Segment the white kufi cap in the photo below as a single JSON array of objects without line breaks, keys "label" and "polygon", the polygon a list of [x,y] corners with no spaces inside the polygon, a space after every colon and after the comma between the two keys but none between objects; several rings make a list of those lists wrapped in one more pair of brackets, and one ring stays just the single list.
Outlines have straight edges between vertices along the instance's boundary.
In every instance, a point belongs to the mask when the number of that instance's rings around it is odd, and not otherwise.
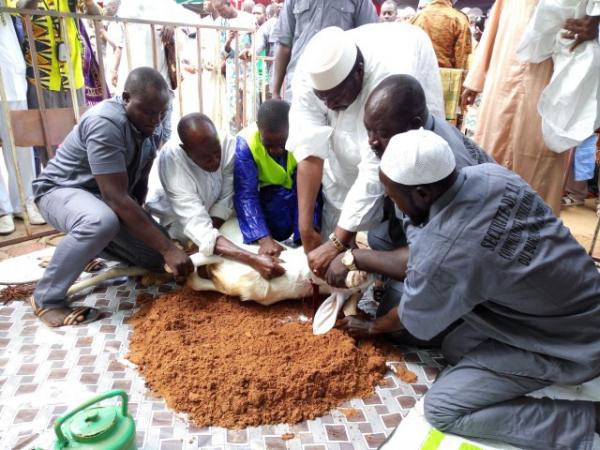
[{"label": "white kufi cap", "polygon": [[391,138],[381,160],[380,169],[388,178],[397,183],[408,186],[424,185],[434,183],[443,179],[450,175],[456,166],[455,159],[449,145],[444,139],[432,132],[422,128],[395,135]]},{"label": "white kufi cap", "polygon": [[318,32],[309,42],[304,51],[301,63],[308,74],[310,82],[313,88],[320,91],[324,91],[329,90],[339,85],[350,73],[355,63],[357,55],[357,47],[351,38],[339,27],[327,27]]}]

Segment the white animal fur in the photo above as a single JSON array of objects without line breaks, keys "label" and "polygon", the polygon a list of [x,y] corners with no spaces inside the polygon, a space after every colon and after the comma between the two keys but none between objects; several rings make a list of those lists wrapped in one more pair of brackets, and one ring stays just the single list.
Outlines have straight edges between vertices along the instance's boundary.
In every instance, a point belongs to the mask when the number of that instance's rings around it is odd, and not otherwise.
[{"label": "white animal fur", "polygon": [[[320,292],[325,293],[335,292],[347,296],[360,290],[364,290],[372,282],[365,273],[360,284],[361,277],[353,276],[350,284],[356,287],[349,289],[333,289],[321,280],[314,277],[309,268],[307,259],[302,248],[288,248],[279,255],[286,272],[284,275],[270,280],[266,280],[260,276],[259,272],[247,265],[225,258],[217,256],[207,257],[199,253],[191,256],[195,266],[207,265],[207,271],[211,279],[201,278],[196,272],[188,278],[187,285],[195,290],[214,290],[232,296],[238,296],[243,300],[252,300],[264,305],[269,305],[285,299],[293,299],[306,297],[312,295],[312,289],[311,280],[320,286]],[[249,251],[256,253],[259,247],[242,244],[242,236],[237,221],[233,219],[225,223],[220,230],[223,235],[233,242]]]},{"label": "white animal fur", "polygon": [[[313,276],[302,248],[287,248],[281,255],[286,272],[283,276],[267,281],[255,269],[239,262],[215,255],[209,256],[198,253],[190,256],[195,267],[206,265],[211,279],[200,278],[196,272],[188,278],[187,285],[196,290],[207,290],[216,291],[232,296],[238,296],[243,300],[252,300],[264,305],[269,305],[285,299],[303,298],[312,295],[312,287],[311,280],[319,286],[321,293],[331,293],[336,302],[343,297],[345,302],[354,293],[353,300],[358,301],[360,294],[372,283],[372,278],[363,272],[350,272],[345,283],[353,288],[345,289],[331,288],[324,281]],[[114,277],[123,276],[136,276],[146,274],[148,270],[138,267],[116,267],[73,285],[69,290],[69,296]],[[237,220],[233,219],[222,225],[221,233],[240,246],[257,253],[257,247],[244,245]],[[351,311],[355,311],[355,305],[348,301],[344,306],[345,315],[352,315]]]}]

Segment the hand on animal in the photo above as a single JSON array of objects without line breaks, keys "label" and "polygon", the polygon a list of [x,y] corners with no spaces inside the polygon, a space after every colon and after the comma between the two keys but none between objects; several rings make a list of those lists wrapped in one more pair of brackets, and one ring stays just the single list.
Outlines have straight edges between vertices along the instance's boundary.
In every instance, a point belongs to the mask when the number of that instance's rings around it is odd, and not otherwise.
[{"label": "hand on animal", "polygon": [[225,220],[219,217],[211,217],[212,224],[214,228],[219,229],[220,229],[223,224],[224,224]]},{"label": "hand on animal", "polygon": [[330,264],[336,256],[341,252],[334,246],[332,242],[327,241],[308,254],[308,260],[311,271],[320,278],[324,278]]},{"label": "hand on animal", "polygon": [[368,321],[357,318],[353,316],[348,316],[336,322],[336,328],[346,331],[351,335],[355,337],[367,337],[372,335],[372,321]]},{"label": "hand on animal", "polygon": [[346,278],[348,273],[348,269],[341,262],[343,254],[338,254],[333,260],[329,266],[328,270],[327,270],[325,279],[329,285],[335,287],[346,288]]},{"label": "hand on animal", "polygon": [[321,245],[321,237],[320,233],[311,228],[310,230],[305,233],[301,233],[303,247],[305,252],[307,254]]},{"label": "hand on animal", "polygon": [[350,271],[347,275],[345,280],[345,284],[346,288],[356,288],[368,282],[369,282],[369,275],[366,271],[356,270],[354,271]]},{"label": "hand on animal", "polygon": [[268,280],[278,277],[282,275],[286,272],[284,268],[279,264],[280,260],[272,256],[266,255],[256,255],[253,261],[252,265],[260,274],[264,278]]},{"label": "hand on animal", "polygon": [[561,36],[566,39],[573,39],[574,41],[570,49],[572,51],[582,43],[597,38],[599,31],[598,26],[600,22],[600,16],[588,16],[578,19],[567,19],[563,27],[565,30]]},{"label": "hand on animal", "polygon": [[258,240],[259,245],[259,249],[258,254],[261,255],[268,255],[278,257],[281,253],[281,252],[285,250],[283,246],[281,245],[270,236],[266,236]]},{"label": "hand on animal", "polygon": [[190,256],[198,252],[199,252],[198,246],[192,242],[189,242],[185,244],[182,244],[182,247],[185,252],[188,256]]},{"label": "hand on animal", "polygon": [[191,260],[183,250],[173,245],[163,255],[165,263],[173,274],[177,283],[184,284],[187,278],[194,270],[194,266]]}]

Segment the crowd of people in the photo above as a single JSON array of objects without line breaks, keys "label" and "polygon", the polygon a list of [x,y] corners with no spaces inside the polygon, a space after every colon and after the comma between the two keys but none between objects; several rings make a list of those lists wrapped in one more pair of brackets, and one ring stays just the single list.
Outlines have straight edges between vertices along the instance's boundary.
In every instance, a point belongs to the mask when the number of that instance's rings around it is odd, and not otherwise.
[{"label": "crowd of people", "polygon": [[[590,449],[600,426],[600,403],[528,397],[529,393],[554,383],[577,384],[600,375],[600,277],[593,261],[558,218],[567,156],[559,142],[587,149],[600,122],[598,108],[600,46],[598,2],[582,0],[578,13],[566,7],[554,30],[539,26],[549,7],[545,0],[497,0],[486,19],[457,10],[452,0],[422,1],[413,17],[390,0],[375,4],[368,0],[320,1],[288,0],[269,3],[210,1],[204,23],[259,30],[254,34],[212,29],[201,40],[208,49],[201,72],[214,96],[204,95],[204,109],[172,118],[173,89],[187,90],[185,82],[170,76],[169,47],[177,44],[177,31],[164,26],[156,37],[136,29],[134,50],[128,57],[121,30],[108,26],[105,32],[114,97],[100,101],[85,113],[53,155],[39,159],[42,169],[34,180],[33,152],[20,149],[31,169],[29,204],[42,219],[65,234],[29,302],[35,315],[49,327],[86,324],[101,318],[98,308],[68,306],[67,289],[98,256],[159,271],[166,265],[180,282],[195,270],[186,250],[224,256],[252,266],[267,280],[282,275],[285,246],[303,245],[311,272],[331,285],[344,287],[348,272],[359,270],[380,276],[377,317],[367,320],[348,316],[337,325],[356,337],[383,335],[395,342],[440,347],[449,365],[425,397],[425,416],[434,427],[468,437],[494,439],[530,449]],[[73,20],[59,36],[73,36],[71,62],[81,72],[66,78],[57,35],[50,33],[39,44],[38,55],[48,54],[49,64],[40,80],[48,107],[64,106],[70,99],[68,82],[85,95],[82,30]],[[0,53],[3,80],[14,80],[11,107],[22,107],[32,83],[30,52],[18,58],[17,18],[3,14],[0,31],[14,40],[10,53]],[[252,117],[238,81],[260,67],[238,65],[254,49],[274,59],[259,69],[270,81],[270,90]],[[456,70],[464,78],[461,106],[476,111],[469,135],[448,121],[448,97],[458,93],[443,85],[440,70]],[[162,14],[149,1],[105,4],[106,13],[145,18]],[[245,244],[257,245],[254,253],[221,235],[221,225],[236,216]],[[101,13],[93,0],[74,5],[57,1],[57,7],[81,7],[93,14]],[[569,97],[585,110],[556,106],[555,99]],[[356,233],[367,232],[369,248],[356,248]],[[573,65],[575,85],[556,77]],[[165,48],[154,70],[152,46]],[[124,72],[122,58],[140,59]],[[193,59],[184,62],[192,74],[199,73]],[[18,0],[19,7],[33,7],[36,0]],[[54,27],[52,19],[42,18],[37,26]],[[9,67],[1,60],[8,55],[17,61]],[[230,119],[241,111],[248,115],[243,121]],[[153,165],[159,182],[151,183]]]},{"label": "crowd of people", "polygon": [[[202,77],[202,111],[212,118],[219,130],[237,133],[242,123],[253,123],[258,104],[269,98],[284,98],[289,102],[292,98],[290,85],[297,61],[308,39],[319,29],[335,25],[345,29],[376,22],[412,22],[422,27],[431,38],[441,67],[467,68],[467,61],[483,30],[483,12],[477,8],[463,8],[462,13],[451,8],[451,2],[436,2],[423,11],[430,1],[419,1],[418,11],[411,7],[400,7],[392,0],[375,3],[380,16],[368,1],[360,2],[357,9],[352,1],[345,7],[338,5],[338,11],[353,10],[353,14],[336,14],[334,10],[308,9],[299,16],[293,1],[246,1],[233,5],[225,1],[213,0],[205,2],[201,16],[180,6],[158,1],[120,0],[39,3],[35,0],[2,0],[5,6],[84,13],[114,18],[157,20],[254,29],[255,53],[261,58],[253,70],[249,64],[252,41],[250,34],[203,29],[201,39],[202,56],[198,67],[195,28],[156,26],[154,35],[148,25],[129,23],[127,33],[121,21],[105,21],[97,36],[92,22],[67,18],[63,29],[60,21],[43,15],[32,16],[32,30],[37,56],[41,91],[45,109],[71,107],[74,97],[80,106],[96,104],[104,98],[122,92],[126,76],[134,67],[155,66],[169,82],[170,88],[185,91],[181,105],[173,101],[178,114],[173,114],[169,126],[176,126],[176,116],[199,109],[197,74]],[[18,15],[3,14],[2,27],[4,50],[2,62],[8,65],[4,76],[11,109],[38,109],[34,70],[24,23]],[[31,224],[38,225],[46,223],[32,198],[31,181],[52,156],[56,148],[35,147],[30,159],[31,149],[18,149],[19,165],[26,189],[26,206]],[[9,181],[0,183],[0,234],[10,234],[15,231],[14,216],[21,217],[14,165],[10,152],[3,152]],[[321,16],[320,23],[309,21],[296,22],[297,17],[311,17],[317,10]],[[181,74],[177,80],[175,54],[179,57]],[[456,51],[451,47],[459,35],[460,44]],[[7,129],[3,127],[3,141],[8,142]],[[100,59],[104,62],[104,80],[99,65]],[[73,81],[69,77],[69,64],[73,70]],[[76,95],[69,93],[73,82]],[[63,39],[69,42],[68,53]]]},{"label": "crowd of people", "polygon": [[[454,10],[450,1],[434,3],[424,10],[429,1],[420,1],[418,12],[409,7],[400,7],[392,0],[377,4],[379,15],[369,0],[330,5],[323,9],[316,3],[306,3],[307,9],[299,13],[294,1],[264,1],[255,3],[250,0],[233,5],[223,0],[206,1],[201,16],[180,6],[154,0],[120,0],[65,2],[38,2],[34,0],[2,0],[5,6],[64,12],[75,12],[114,18],[157,20],[254,29],[255,48],[250,34],[202,29],[200,68],[198,63],[195,28],[158,26],[153,33],[148,25],[129,23],[127,29],[120,21],[106,21],[100,28],[98,37],[91,21],[66,18],[64,31],[60,20],[42,15],[32,16],[32,34],[36,52],[40,91],[44,108],[70,108],[75,97],[79,106],[93,106],[107,95],[111,96],[122,92],[127,73],[136,67],[154,66],[164,75],[172,91],[185,91],[181,105],[174,101],[178,114],[170,113],[169,129],[176,126],[176,116],[199,109],[197,75],[202,77],[202,109],[215,123],[218,129],[234,135],[240,131],[241,124],[254,122],[256,105],[269,98],[292,100],[291,83],[297,62],[308,40],[320,29],[331,26],[349,29],[375,22],[412,22],[423,28],[431,38],[441,67],[466,68],[467,60],[478,35],[476,23],[482,18],[482,12],[474,7],[470,15]],[[17,15],[2,14],[4,80],[11,109],[38,109],[39,98],[37,94],[32,54],[22,18]],[[33,179],[54,155],[55,148],[18,149],[20,168],[27,196],[26,206],[30,221],[34,226],[46,223],[35,205],[31,188]],[[0,182],[0,234],[10,234],[15,231],[14,216],[22,216],[11,152],[4,151],[9,182]],[[249,63],[252,48],[261,58],[254,69]],[[175,54],[179,59],[182,74],[176,74]],[[3,127],[3,141],[8,142],[7,128]],[[104,62],[104,80],[99,65],[100,59]],[[447,44],[458,39],[456,50]],[[76,94],[70,94],[71,82]],[[321,19],[312,21],[315,13]],[[69,65],[72,69],[72,81],[69,75]]]}]

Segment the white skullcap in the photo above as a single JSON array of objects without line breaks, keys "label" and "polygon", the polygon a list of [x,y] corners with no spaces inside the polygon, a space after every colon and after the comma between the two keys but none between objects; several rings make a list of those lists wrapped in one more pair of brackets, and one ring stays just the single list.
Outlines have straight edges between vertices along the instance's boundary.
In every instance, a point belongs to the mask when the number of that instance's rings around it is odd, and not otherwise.
[{"label": "white skullcap", "polygon": [[302,60],[305,69],[309,76],[310,83],[314,89],[321,91],[329,90],[339,85],[350,73],[355,63],[357,55],[357,48],[353,41],[347,36],[341,28],[337,27],[327,27],[318,32],[308,43],[304,52]]},{"label": "white skullcap", "polygon": [[413,130],[393,136],[390,140],[381,160],[380,169],[388,178],[397,183],[408,186],[423,185],[430,184],[442,180],[452,173],[456,166],[455,158],[448,144],[444,139],[432,132],[422,129]]}]

